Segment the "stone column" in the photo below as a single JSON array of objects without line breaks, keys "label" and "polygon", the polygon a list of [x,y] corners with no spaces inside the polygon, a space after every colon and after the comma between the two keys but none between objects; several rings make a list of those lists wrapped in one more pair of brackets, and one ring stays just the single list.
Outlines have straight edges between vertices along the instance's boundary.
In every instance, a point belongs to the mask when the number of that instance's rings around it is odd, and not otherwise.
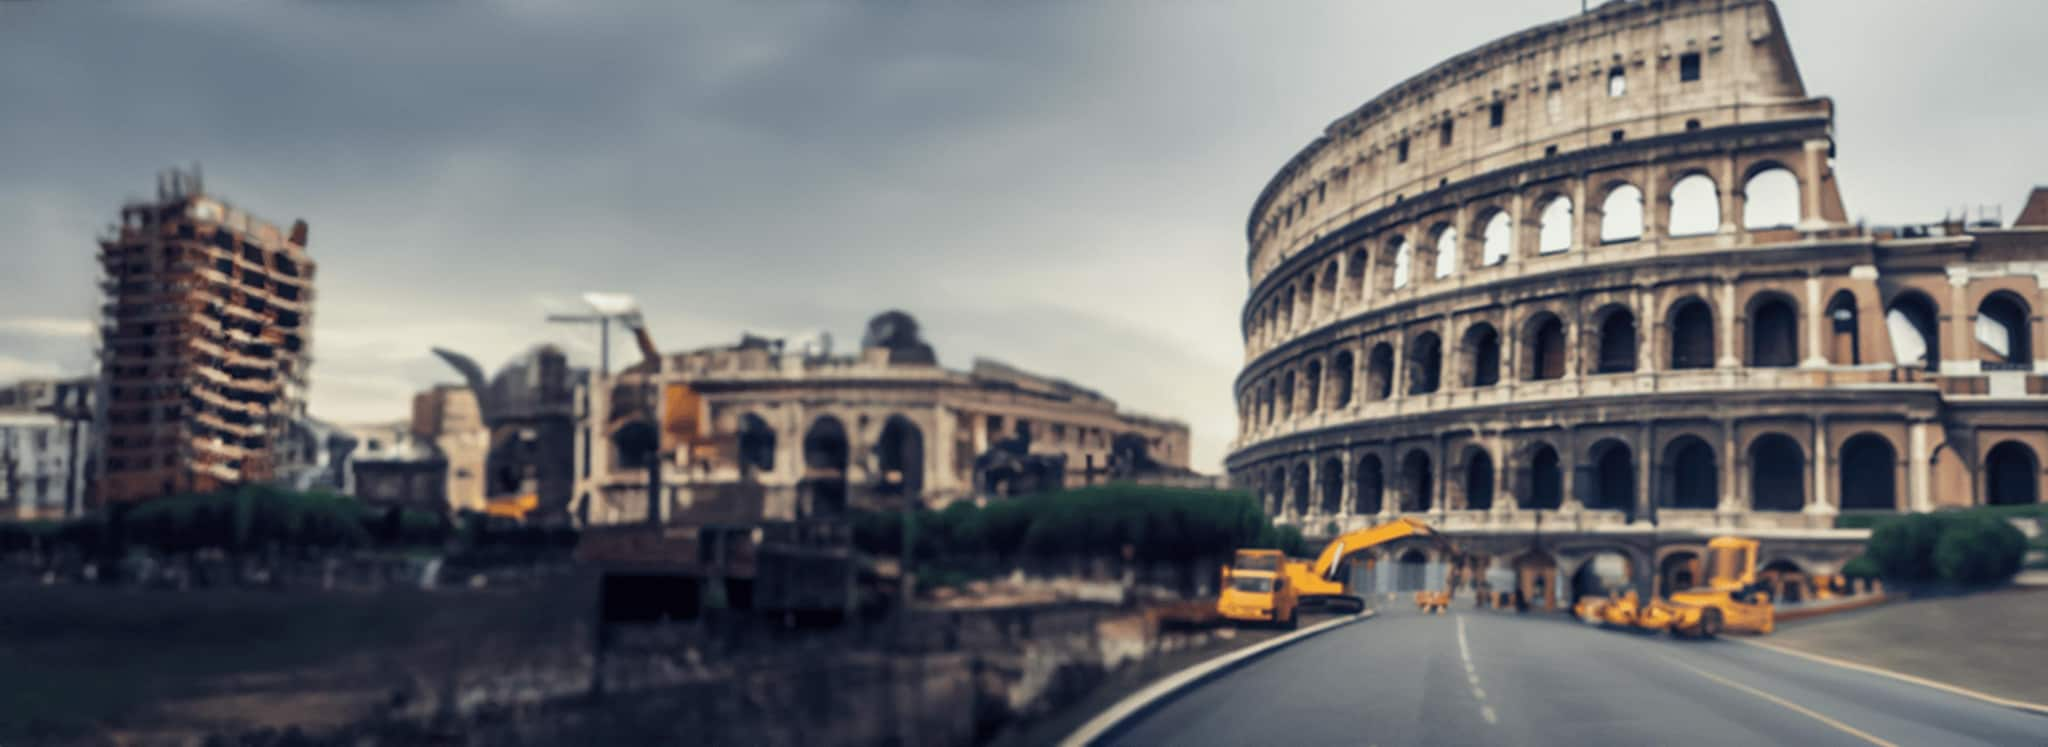
[{"label": "stone column", "polygon": [[1332,284],[1334,289],[1331,301],[1331,307],[1336,315],[1341,315],[1347,306],[1349,252],[1340,249],[1336,254],[1335,261],[1336,273]]},{"label": "stone column", "polygon": [[1718,505],[1718,511],[1725,514],[1745,511],[1749,505],[1745,483],[1742,479],[1740,454],[1737,449],[1733,424],[1731,420],[1723,419],[1721,423],[1721,458],[1722,487]]},{"label": "stone column", "polygon": [[1839,512],[1837,507],[1830,499],[1827,478],[1831,461],[1826,418],[1817,415],[1814,419],[1814,436],[1812,470],[1813,489],[1806,510],[1808,514],[1823,515],[1833,515]]},{"label": "stone column", "polygon": [[1822,292],[1820,279],[1817,274],[1809,274],[1806,279],[1804,305],[1807,322],[1805,326],[1806,346],[1806,358],[1800,365],[1807,368],[1824,367],[1830,364],[1825,348],[1826,333],[1824,323],[1825,313],[1821,296]]},{"label": "stone column", "polygon": [[1341,467],[1345,472],[1340,479],[1340,500],[1338,511],[1340,517],[1350,517],[1357,498],[1357,492],[1356,455],[1346,450],[1339,457],[1342,461]]},{"label": "stone column", "polygon": [[1943,310],[1950,317],[1948,329],[1940,334],[1944,349],[1940,371],[1944,374],[1975,374],[1981,370],[1972,350],[1975,340],[1973,321],[1975,310],[1968,305],[1968,285],[1971,275],[1966,267],[1949,267],[1948,280],[1951,287],[1951,297]]},{"label": "stone column", "polygon": [[1583,508],[1578,494],[1579,476],[1582,461],[1578,441],[1577,429],[1568,427],[1563,438],[1559,455],[1561,476],[1561,500],[1560,513],[1577,513]]},{"label": "stone column", "polygon": [[1517,265],[1526,253],[1533,254],[1532,242],[1525,236],[1533,222],[1527,214],[1528,200],[1522,192],[1518,191],[1511,197],[1510,218],[1510,246],[1504,265],[1506,274],[1512,276],[1518,274],[1513,268]]},{"label": "stone column", "polygon": [[1637,492],[1633,514],[1636,521],[1647,521],[1651,511],[1654,495],[1655,446],[1651,427],[1646,421],[1638,425],[1638,435],[1634,448],[1637,464],[1636,480]]},{"label": "stone column", "polygon": [[1388,400],[1395,400],[1406,395],[1404,386],[1406,382],[1405,370],[1409,365],[1406,335],[1407,330],[1403,329],[1396,334],[1391,342],[1393,364],[1389,373],[1390,385]]},{"label": "stone column", "polygon": [[1580,262],[1586,261],[1584,253],[1597,244],[1597,225],[1590,225],[1590,233],[1596,240],[1588,241],[1590,221],[1586,218],[1590,213],[1587,204],[1587,179],[1583,173],[1575,177],[1572,194],[1572,252],[1581,253]]},{"label": "stone column", "polygon": [[1731,150],[1720,160],[1718,181],[1720,208],[1720,224],[1717,232],[1725,236],[1735,234],[1740,227],[1739,216],[1742,209],[1739,185],[1735,184],[1735,153]]},{"label": "stone column", "polygon": [[1909,425],[1908,472],[1908,491],[1910,511],[1927,512],[1932,510],[1930,485],[1931,459],[1928,431],[1931,424],[1926,421],[1914,421]]},{"label": "stone column", "polygon": [[1644,198],[1643,213],[1643,228],[1642,239],[1647,240],[1661,239],[1663,233],[1660,209],[1666,199],[1659,186],[1659,166],[1653,164],[1642,167],[1640,180]]},{"label": "stone column", "polygon": [[1719,281],[1720,308],[1716,316],[1717,324],[1720,328],[1716,338],[1719,351],[1716,366],[1720,368],[1735,368],[1743,365],[1736,336],[1736,321],[1741,312],[1736,305],[1734,277],[1724,276]]},{"label": "stone column", "polygon": [[1638,346],[1637,353],[1637,372],[1652,373],[1658,370],[1658,359],[1657,350],[1660,338],[1661,322],[1655,314],[1653,293],[1647,292],[1639,286],[1634,289],[1637,320]]},{"label": "stone column", "polygon": [[1826,139],[1813,139],[1803,142],[1803,169],[1805,173],[1798,179],[1801,196],[1801,215],[1797,227],[1804,232],[1824,229],[1827,224],[1822,215],[1822,188],[1826,166],[1825,154],[1830,144]]}]

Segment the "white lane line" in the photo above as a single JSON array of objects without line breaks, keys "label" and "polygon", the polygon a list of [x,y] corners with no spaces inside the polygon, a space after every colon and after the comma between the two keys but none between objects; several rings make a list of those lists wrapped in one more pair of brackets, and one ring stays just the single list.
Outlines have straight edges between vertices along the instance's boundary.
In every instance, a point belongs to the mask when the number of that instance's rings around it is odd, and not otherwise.
[{"label": "white lane line", "polygon": [[1479,679],[1472,658],[1466,627],[1466,621],[1462,614],[1455,615],[1460,653],[1468,675],[1468,682],[1476,700],[1481,702],[1481,716],[1490,724],[1497,724],[1497,715],[1491,707],[1484,704],[1486,693],[1480,686]]},{"label": "white lane line", "polygon": [[1809,717],[1826,725],[1880,747],[1898,747],[1895,743],[1884,740],[1834,719],[1775,695],[1719,676],[1680,661],[1666,654],[1664,658],[1676,665],[1717,683],[1739,691],[1745,692]]},{"label": "white lane line", "polygon": [[1497,724],[1497,716],[1494,710],[1489,706],[1483,706],[1481,710],[1482,716],[1487,723],[1492,724]]},{"label": "white lane line", "polygon": [[1730,638],[1736,642],[1841,668],[1877,675],[2000,706],[2037,713],[2048,713],[2048,705],[2004,698],[1950,684],[1880,668],[1802,651],[1778,645],[1742,638]]},{"label": "white lane line", "polygon": [[1468,670],[1472,670],[1472,660],[1466,632],[1466,620],[1461,614],[1456,616],[1457,630],[1461,656]]},{"label": "white lane line", "polygon": [[1476,687],[1472,690],[1477,699],[1484,700],[1486,697],[1485,690]]}]

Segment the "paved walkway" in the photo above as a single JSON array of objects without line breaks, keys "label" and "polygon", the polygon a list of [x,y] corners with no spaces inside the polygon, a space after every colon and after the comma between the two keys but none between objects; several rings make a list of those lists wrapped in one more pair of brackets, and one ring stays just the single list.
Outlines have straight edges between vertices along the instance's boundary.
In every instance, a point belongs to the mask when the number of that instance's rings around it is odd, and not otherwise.
[{"label": "paved walkway", "polygon": [[1775,635],[1762,639],[1772,644],[1949,683],[1999,697],[2048,704],[2048,610],[2048,591],[2025,588],[1946,598],[1893,602],[1866,610],[1786,624]]}]

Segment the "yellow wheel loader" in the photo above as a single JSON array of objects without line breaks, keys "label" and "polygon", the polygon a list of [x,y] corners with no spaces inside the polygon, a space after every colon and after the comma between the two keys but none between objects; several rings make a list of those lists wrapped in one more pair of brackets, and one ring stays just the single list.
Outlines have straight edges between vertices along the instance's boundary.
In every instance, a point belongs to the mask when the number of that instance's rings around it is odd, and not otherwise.
[{"label": "yellow wheel loader", "polygon": [[1675,637],[1710,638],[1725,632],[1764,635],[1775,629],[1774,606],[1758,585],[1756,574],[1758,541],[1744,538],[1720,537],[1708,542],[1708,584],[1675,592],[1668,598],[1642,604],[1633,590],[1609,598],[1587,597],[1574,606],[1574,613],[1585,622],[1668,632]]}]

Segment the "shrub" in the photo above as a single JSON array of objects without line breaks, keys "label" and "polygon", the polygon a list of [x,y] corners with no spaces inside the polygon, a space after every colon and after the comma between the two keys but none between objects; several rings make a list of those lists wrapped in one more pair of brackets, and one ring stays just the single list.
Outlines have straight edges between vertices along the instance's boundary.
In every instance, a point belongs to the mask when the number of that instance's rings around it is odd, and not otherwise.
[{"label": "shrub", "polygon": [[1845,577],[1863,579],[1880,577],[1882,573],[1879,564],[1867,555],[1860,555],[1846,563],[1840,573]]},{"label": "shrub", "polygon": [[1943,581],[1959,586],[1983,586],[2004,582],[2018,571],[2024,558],[2027,543],[2024,534],[2007,522],[1990,516],[1975,515],[1960,517],[1946,522],[1932,552],[1932,564]]},{"label": "shrub", "polygon": [[1906,516],[1890,518],[1880,523],[1873,531],[1866,547],[1865,555],[1875,562],[1882,575],[1890,580],[1922,584],[1938,577],[1933,561],[1934,550],[1949,517],[1933,514],[1914,514]]}]

